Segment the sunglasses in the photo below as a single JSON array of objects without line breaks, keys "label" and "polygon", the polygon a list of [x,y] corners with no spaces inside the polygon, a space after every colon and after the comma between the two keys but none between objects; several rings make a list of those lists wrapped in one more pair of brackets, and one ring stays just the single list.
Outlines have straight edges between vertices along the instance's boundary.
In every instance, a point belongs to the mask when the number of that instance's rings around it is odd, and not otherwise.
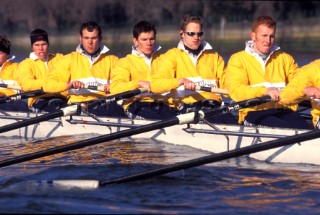
[{"label": "sunglasses", "polygon": [[193,36],[198,35],[196,36],[200,37],[205,33],[203,32],[189,32],[185,31],[184,33],[187,34],[187,35],[192,37]]}]

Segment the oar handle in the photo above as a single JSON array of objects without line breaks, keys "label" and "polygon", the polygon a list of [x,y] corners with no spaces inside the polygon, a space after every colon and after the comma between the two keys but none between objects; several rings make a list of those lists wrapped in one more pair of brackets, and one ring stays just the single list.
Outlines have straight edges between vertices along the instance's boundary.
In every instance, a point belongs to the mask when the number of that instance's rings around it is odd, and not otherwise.
[{"label": "oar handle", "polygon": [[128,98],[135,96],[139,94],[147,91],[146,89],[142,88],[138,88],[138,89],[127,91],[117,94],[113,95],[103,98],[101,98],[89,101],[87,104],[84,104],[84,107],[86,110],[89,109],[96,107],[102,106],[107,104],[113,102]]},{"label": "oar handle", "polygon": [[219,88],[207,87],[200,86],[196,86],[196,90],[200,90],[202,91],[215,93],[222,94],[228,94],[228,91],[224,89]]},{"label": "oar handle", "polygon": [[22,90],[22,87],[20,86],[11,85],[5,84],[0,84],[0,87],[5,88],[16,90]]},{"label": "oar handle", "polygon": [[86,89],[95,90],[99,91],[104,92],[104,86],[97,86],[89,85],[85,85],[84,89],[85,88]]}]

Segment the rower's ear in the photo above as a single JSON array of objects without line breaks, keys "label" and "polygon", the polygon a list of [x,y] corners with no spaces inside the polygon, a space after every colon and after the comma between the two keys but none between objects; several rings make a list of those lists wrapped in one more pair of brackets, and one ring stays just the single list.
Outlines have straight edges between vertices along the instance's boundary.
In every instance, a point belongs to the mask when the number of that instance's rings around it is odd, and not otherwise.
[{"label": "rower's ear", "polygon": [[179,33],[181,38],[182,40],[183,38],[183,31],[181,29]]},{"label": "rower's ear", "polygon": [[255,42],[256,38],[256,36],[255,32],[251,32],[250,35],[251,40]]}]

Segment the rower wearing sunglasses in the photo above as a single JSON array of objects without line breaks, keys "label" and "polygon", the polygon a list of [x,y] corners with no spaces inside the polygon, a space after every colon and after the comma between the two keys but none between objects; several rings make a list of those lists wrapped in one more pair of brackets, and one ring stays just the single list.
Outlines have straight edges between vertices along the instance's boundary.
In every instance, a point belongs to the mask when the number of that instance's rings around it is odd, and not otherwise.
[{"label": "rower wearing sunglasses", "polygon": [[[210,92],[196,91],[196,86],[216,88],[222,88],[224,79],[224,60],[218,53],[213,50],[210,44],[201,38],[204,34],[202,30],[204,22],[202,16],[186,15],[181,20],[179,32],[181,39],[177,47],[169,50],[160,57],[160,61],[157,68],[153,68],[151,84],[151,90],[155,93],[165,93],[170,91],[171,101],[180,114],[201,110],[210,109],[218,107],[222,104],[222,98],[220,95]],[[206,120],[213,123],[228,124],[237,124],[237,121],[233,115],[231,113],[209,117]]]}]

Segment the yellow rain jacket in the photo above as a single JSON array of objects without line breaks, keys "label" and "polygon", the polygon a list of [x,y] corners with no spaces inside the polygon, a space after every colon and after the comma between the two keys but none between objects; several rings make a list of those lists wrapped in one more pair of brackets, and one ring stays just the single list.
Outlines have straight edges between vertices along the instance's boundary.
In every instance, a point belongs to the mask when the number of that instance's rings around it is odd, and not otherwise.
[{"label": "yellow rain jacket", "polygon": [[[90,62],[87,58],[87,56],[83,54],[78,51],[75,51],[65,56],[53,72],[48,75],[43,86],[43,91],[50,93],[62,92],[67,90],[67,83],[77,80],[89,85],[101,86],[110,83],[111,71],[115,66],[118,61],[118,57],[111,55],[107,55],[105,49],[98,57],[94,62]],[[93,90],[85,89],[68,89],[68,96],[69,98],[68,103],[75,103],[87,101],[92,100],[98,98],[107,96],[106,93]]]},{"label": "yellow rain jacket", "polygon": [[[143,80],[146,81],[151,81],[151,67],[156,67],[159,61],[159,55],[156,51],[152,55],[151,65],[150,66],[145,62],[144,55],[139,56],[135,54],[129,54],[124,58],[120,59],[112,73],[111,94],[117,94],[125,91],[137,89],[139,86],[139,81]],[[161,101],[169,105],[167,96],[163,96],[160,94],[155,94],[150,92],[146,92],[127,100],[124,105],[124,109],[126,110],[130,104],[134,101],[149,102],[157,101]]]},{"label": "yellow rain jacket", "polygon": [[[63,57],[63,55],[59,53],[57,54],[48,54],[47,62],[43,61],[44,60],[37,59],[33,52],[31,53],[29,58],[27,58],[21,62],[19,64],[18,68],[19,82],[22,88],[22,90],[27,92],[30,91],[37,90],[41,89],[45,81],[46,76],[52,72],[54,68],[57,64]],[[30,109],[32,105],[37,99],[46,97],[59,96],[66,96],[66,93],[62,94],[46,94],[41,96],[30,98],[28,100],[28,105]]]},{"label": "yellow rain jacket", "polygon": [[[226,69],[225,86],[228,91],[231,98],[232,99],[237,102],[254,98],[264,96],[268,87],[276,87],[280,89],[286,86],[296,73],[298,66],[295,62],[292,56],[279,50],[276,50],[269,55],[268,59],[264,63],[261,57],[254,53],[249,53],[247,49],[232,55],[229,60]],[[243,109],[239,110],[239,118],[238,122],[242,124],[246,115],[251,111],[265,110],[275,108],[286,108],[277,102],[272,101],[267,103],[253,107]],[[297,109],[297,105],[292,105],[288,107],[295,111]]]},{"label": "yellow rain jacket", "polygon": [[[283,90],[281,94],[281,99],[280,103],[286,105],[292,105],[292,103],[297,103],[307,98],[305,97],[304,90],[305,87],[311,86],[320,88],[320,60],[316,60],[298,69],[296,75]],[[320,102],[315,100],[311,99],[312,108],[311,112],[313,125],[316,127],[320,114]]]},{"label": "yellow rain jacket", "polygon": [[209,92],[186,91],[180,90],[179,81],[180,78],[187,78],[195,82],[196,85],[210,87],[217,87],[222,88],[224,80],[224,59],[216,52],[214,52],[209,44],[203,41],[204,45],[204,48],[194,63],[190,57],[189,53],[182,48],[182,42],[181,40],[177,48],[172,48],[160,57],[160,61],[152,73],[151,86],[152,91],[156,93],[164,93],[171,92],[172,101],[177,107],[181,101],[186,104],[190,104],[205,99],[211,99],[220,102],[222,101],[221,95]]},{"label": "yellow rain jacket", "polygon": [[[0,70],[0,83],[3,83],[9,85],[18,85],[17,79],[18,81],[18,76],[17,71],[18,63],[7,60],[2,66]],[[6,88],[1,88],[0,86],[0,96],[10,96],[16,94],[17,92],[18,91]]]}]

